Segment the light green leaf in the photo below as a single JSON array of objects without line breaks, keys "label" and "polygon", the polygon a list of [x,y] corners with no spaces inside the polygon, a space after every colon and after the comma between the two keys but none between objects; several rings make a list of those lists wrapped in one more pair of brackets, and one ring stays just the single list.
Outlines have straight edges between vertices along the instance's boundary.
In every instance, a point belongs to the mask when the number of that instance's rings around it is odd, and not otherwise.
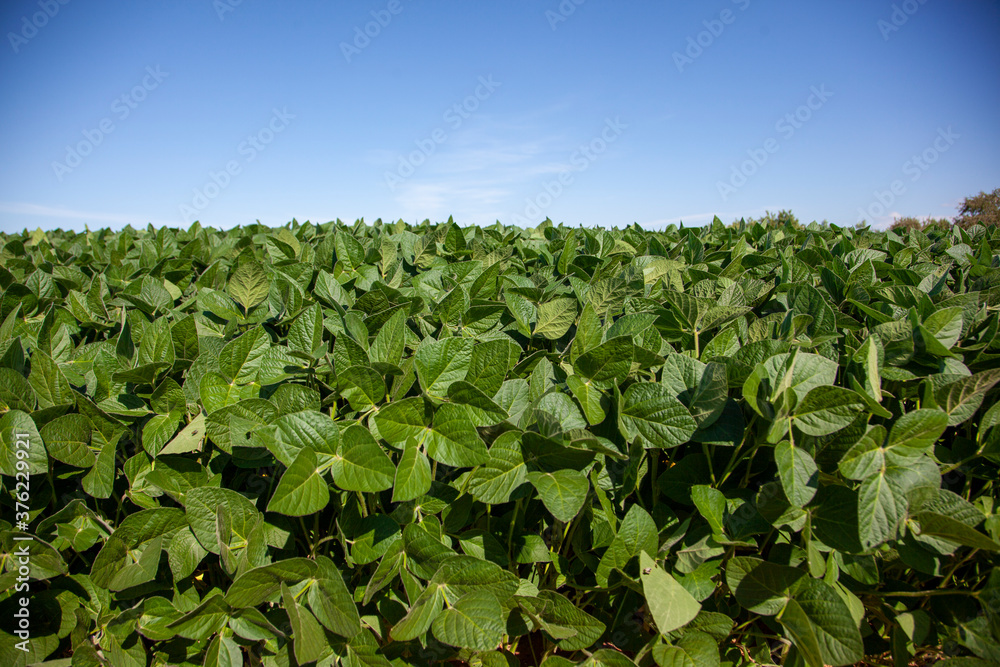
[{"label": "light green leaf", "polygon": [[464,379],[469,368],[472,355],[473,343],[470,339],[453,337],[421,344],[415,355],[415,364],[421,387],[428,396],[442,399],[446,397],[449,386],[455,381]]},{"label": "light green leaf", "polygon": [[227,290],[231,297],[242,306],[245,313],[266,299],[270,289],[270,280],[264,267],[254,259],[241,262],[230,275]]},{"label": "light green leaf", "polygon": [[327,484],[317,470],[317,461],[315,451],[310,447],[302,447],[291,466],[286,469],[273,493],[266,510],[290,516],[306,516],[319,511],[326,507],[330,500]]},{"label": "light green leaf", "polygon": [[812,457],[802,448],[793,446],[789,441],[785,440],[775,445],[774,454],[779,476],[782,483],[782,487],[789,502],[798,507],[803,507],[811,501],[818,488],[818,468]]},{"label": "light green leaf", "polygon": [[631,367],[634,346],[631,336],[626,335],[614,338],[605,342],[600,345],[581,354],[573,364],[576,373],[589,381],[602,382],[624,378],[628,373]]},{"label": "light green leaf", "polygon": [[455,467],[471,467],[486,463],[489,459],[487,448],[479,436],[464,406],[445,404],[440,407],[434,415],[433,424],[430,429],[425,429],[423,441],[426,446],[428,458]]},{"label": "light green leaf", "polygon": [[565,522],[572,520],[579,512],[587,497],[590,485],[586,476],[574,470],[562,469],[551,473],[531,472],[527,474],[527,478],[536,489],[546,508],[558,519]]},{"label": "light green leaf", "polygon": [[434,636],[443,643],[463,648],[480,651],[490,650],[499,646],[505,631],[505,626],[502,608],[494,595],[487,591],[473,591],[464,595],[453,605],[444,611],[434,619],[432,629]]},{"label": "light green leaf", "polygon": [[575,321],[577,312],[577,302],[575,298],[558,298],[539,305],[537,309],[537,318],[533,335],[540,336],[553,340],[560,338],[566,333]]},{"label": "light green leaf", "polygon": [[409,439],[406,444],[401,458],[396,470],[393,488],[392,502],[403,502],[416,499],[429,491],[431,487],[432,477],[430,463],[414,439]]},{"label": "light green leaf", "polygon": [[847,427],[855,420],[865,404],[854,391],[835,386],[820,386],[812,389],[795,407],[793,422],[798,429],[807,435],[818,436],[829,435]]},{"label": "light green leaf", "polygon": [[863,659],[864,653],[861,634],[847,606],[831,585],[822,580],[805,579],[777,617],[778,621],[784,626],[786,633],[801,653],[810,667],[837,666],[850,665]]},{"label": "light green leaf", "polygon": [[638,383],[630,386],[624,394],[621,412],[621,419],[630,440],[641,435],[644,447],[669,448],[676,447],[688,441],[697,429],[697,424],[686,407],[678,399],[673,396],[670,389],[663,385],[652,383]]},{"label": "light green leaf", "polygon": [[693,620],[701,609],[701,604],[679,583],[656,563],[652,558],[643,551],[639,553],[641,571],[640,578],[647,605],[660,633],[666,634],[684,626]]},{"label": "light green leaf", "polygon": [[372,493],[391,488],[396,471],[391,461],[368,430],[359,425],[355,424],[346,429],[341,435],[342,442],[340,452],[333,460],[332,472],[335,484],[342,489],[350,491],[359,491]]}]

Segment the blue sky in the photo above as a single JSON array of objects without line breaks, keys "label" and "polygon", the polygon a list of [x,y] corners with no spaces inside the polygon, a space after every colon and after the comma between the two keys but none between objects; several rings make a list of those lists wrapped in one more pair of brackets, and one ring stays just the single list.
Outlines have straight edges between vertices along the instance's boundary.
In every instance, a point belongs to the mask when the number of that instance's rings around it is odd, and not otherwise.
[{"label": "blue sky", "polygon": [[888,223],[893,215],[952,216],[962,197],[1000,186],[1000,39],[1000,2],[964,0],[802,2],[746,0],[682,3],[592,0],[283,2],[256,0],[185,0],[176,2],[9,0],[0,8],[0,156],[0,230],[167,225],[283,224],[289,220],[443,220],[452,214],[460,224],[535,224],[546,217],[575,226],[701,224],[789,208],[804,221]]}]

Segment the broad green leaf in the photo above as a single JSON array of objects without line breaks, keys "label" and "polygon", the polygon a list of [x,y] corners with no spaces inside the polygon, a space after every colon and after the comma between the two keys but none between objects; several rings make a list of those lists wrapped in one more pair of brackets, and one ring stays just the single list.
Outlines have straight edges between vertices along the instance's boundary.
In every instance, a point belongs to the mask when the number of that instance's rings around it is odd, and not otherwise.
[{"label": "broad green leaf", "polygon": [[697,424],[686,407],[663,385],[651,383],[638,383],[629,387],[624,394],[621,412],[621,420],[630,439],[641,436],[645,447],[666,448],[676,447],[687,442],[697,429]]},{"label": "broad green leaf", "polygon": [[540,336],[553,340],[561,338],[574,323],[577,313],[577,301],[573,298],[558,298],[539,305],[537,309],[537,315],[533,335]]},{"label": "broad green leaf", "polygon": [[810,390],[808,394],[796,405],[794,412],[794,424],[803,433],[814,436],[824,436],[837,432],[851,424],[865,405],[854,391],[834,386],[820,386]]},{"label": "broad green leaf", "polygon": [[375,369],[365,366],[351,366],[341,371],[338,375],[341,395],[348,400],[352,410],[363,412],[371,409],[380,404],[385,399],[385,383],[383,377]]},{"label": "broad green leaf", "polygon": [[31,356],[31,369],[28,380],[33,390],[40,408],[46,408],[58,405],[75,404],[74,392],[62,370],[45,352],[36,349]]},{"label": "broad green leaf", "polygon": [[418,348],[415,357],[416,368],[421,387],[428,396],[442,399],[446,397],[449,386],[455,381],[464,379],[469,368],[472,355],[473,341],[463,338],[447,338],[443,340],[425,343]]},{"label": "broad green leaf", "polygon": [[303,447],[298,453],[295,459],[283,474],[268,503],[267,510],[290,516],[306,516],[322,510],[329,504],[330,496],[327,483],[318,472],[315,451],[310,447]]},{"label": "broad green leaf", "polygon": [[795,590],[798,582],[808,574],[803,570],[750,557],[741,556],[730,559],[726,567],[726,582],[740,604],[751,612],[768,616],[772,616],[778,614]]},{"label": "broad green leaf", "polygon": [[484,651],[496,648],[501,642],[505,629],[503,611],[495,596],[487,591],[473,591],[466,594],[435,618],[432,625],[433,634],[439,641],[450,645],[473,650]]},{"label": "broad green leaf", "polygon": [[45,475],[48,471],[48,456],[44,442],[31,418],[28,414],[18,410],[10,410],[0,418],[0,460],[2,474],[13,477],[19,472],[34,475]]},{"label": "broad green leaf", "polygon": [[341,436],[341,448],[339,454],[333,458],[332,472],[335,484],[342,489],[350,491],[359,491],[372,493],[391,488],[396,471],[391,461],[366,428],[356,424],[345,429]]},{"label": "broad green leaf", "polygon": [[240,263],[230,275],[227,290],[230,295],[246,312],[266,299],[270,288],[270,281],[266,269],[257,261],[253,259]]},{"label": "broad green leaf", "polygon": [[864,654],[861,634],[847,606],[831,585],[821,580],[805,579],[777,617],[791,640],[810,667],[836,666],[849,665],[862,660]]},{"label": "broad green leaf", "polygon": [[426,456],[420,449],[415,440],[409,439],[406,444],[402,455],[396,469],[393,487],[393,502],[403,502],[416,499],[429,491],[433,480],[429,461]]},{"label": "broad green leaf", "polygon": [[639,553],[641,572],[640,578],[647,606],[660,633],[666,634],[684,626],[691,622],[701,609],[701,604],[692,597],[690,593],[643,551]]},{"label": "broad green leaf", "polygon": [[583,474],[573,470],[564,469],[549,473],[531,472],[527,474],[527,478],[536,489],[546,508],[558,519],[565,522],[572,520],[579,512],[587,497],[590,486],[589,480]]},{"label": "broad green leaf", "polygon": [[903,415],[894,422],[890,431],[887,446],[896,453],[905,456],[918,456],[930,450],[948,426],[948,415],[940,410],[926,409],[920,409]]},{"label": "broad green leaf", "polygon": [[486,463],[489,459],[487,448],[479,436],[465,408],[459,405],[445,404],[438,409],[433,418],[433,424],[429,429],[425,429],[421,441],[425,444],[427,457],[444,464],[456,467],[471,467]]},{"label": "broad green leaf", "polygon": [[659,547],[656,523],[647,512],[637,505],[633,505],[626,514],[613,541],[602,557],[595,574],[598,584],[607,587],[609,573],[614,569],[624,570],[630,561],[642,551],[652,557],[656,556]]},{"label": "broad green leaf", "polygon": [[219,366],[223,374],[230,380],[239,384],[245,384],[254,380],[259,369],[264,355],[270,345],[270,340],[268,335],[262,327],[258,326],[227,343],[222,349],[219,355]]},{"label": "broad green leaf", "polygon": [[631,336],[626,335],[611,339],[577,357],[574,363],[574,369],[577,374],[589,381],[598,382],[603,382],[618,378],[625,378],[631,367],[634,346]]},{"label": "broad green leaf", "polygon": [[286,583],[282,582],[280,586],[282,603],[291,625],[292,644],[296,661],[301,664],[315,661],[322,656],[325,650],[329,650],[329,645],[321,626],[313,614],[304,607],[297,603]]},{"label": "broad green leaf", "polygon": [[803,448],[793,446],[790,441],[785,440],[775,445],[774,454],[779,476],[786,497],[794,506],[803,507],[811,501],[818,488],[818,468],[813,458]]},{"label": "broad green leaf", "polygon": [[487,461],[475,469],[469,480],[469,491],[480,502],[495,504],[508,502],[513,492],[527,481],[527,471],[523,457],[518,432],[509,432],[498,437],[489,450]]},{"label": "broad green leaf", "polygon": [[919,534],[941,538],[966,546],[987,551],[1000,552],[1000,545],[995,540],[954,518],[934,512],[919,512],[912,518],[919,523]]},{"label": "broad green leaf", "polygon": [[907,505],[906,497],[896,481],[882,470],[874,474],[863,481],[859,490],[858,511],[858,523],[862,545],[868,550],[888,540],[896,537],[899,527],[906,515]]},{"label": "broad green leaf", "polygon": [[92,428],[90,420],[84,414],[69,414],[57,418],[43,426],[40,433],[46,451],[54,459],[73,466],[84,468],[90,468],[96,461],[96,457],[89,447]]},{"label": "broad green leaf", "polygon": [[652,651],[656,663],[661,667],[718,667],[721,663],[720,659],[718,642],[706,633],[694,630],[690,630],[685,632],[678,642],[674,645],[655,645]]},{"label": "broad green leaf", "polygon": [[341,573],[330,559],[324,556],[318,556],[317,561],[319,568],[315,582],[309,589],[307,596],[309,607],[319,622],[329,630],[344,637],[351,638],[361,632],[361,620],[350,592],[344,583]]}]

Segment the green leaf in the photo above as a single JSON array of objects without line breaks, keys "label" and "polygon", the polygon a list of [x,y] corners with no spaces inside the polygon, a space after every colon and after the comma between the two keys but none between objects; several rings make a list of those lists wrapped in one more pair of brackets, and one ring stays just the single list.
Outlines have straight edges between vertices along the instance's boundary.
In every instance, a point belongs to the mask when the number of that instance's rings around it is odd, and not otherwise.
[{"label": "green leaf", "polygon": [[590,488],[589,480],[581,473],[573,470],[563,469],[551,473],[531,472],[527,474],[527,478],[536,489],[546,508],[560,521],[569,522],[578,514],[586,499]]},{"label": "green leaf", "polygon": [[351,638],[357,635],[362,630],[360,617],[352,596],[344,582],[341,573],[330,559],[324,556],[318,556],[317,561],[319,569],[315,582],[309,589],[307,595],[308,604],[318,621],[329,630],[344,637]]},{"label": "green leaf", "polygon": [[34,391],[39,407],[42,408],[75,403],[74,392],[65,375],[56,363],[45,352],[35,349],[31,356],[31,369],[28,381]]},{"label": "green leaf", "polygon": [[230,381],[242,384],[251,382],[255,379],[265,353],[270,345],[269,335],[259,326],[232,340],[223,347],[219,355],[219,366],[222,372]]},{"label": "green leaf", "polygon": [[580,404],[587,419],[588,424],[595,425],[602,423],[607,415],[601,402],[607,398],[601,391],[577,375],[569,375],[566,380],[567,386]]},{"label": "green leaf", "polygon": [[624,378],[631,368],[634,344],[631,336],[626,335],[614,338],[603,343],[597,347],[589,350],[580,355],[573,364],[574,370],[580,376],[594,382],[602,382]]},{"label": "green leaf", "polygon": [[88,447],[90,440],[92,428],[90,420],[84,414],[69,414],[57,418],[42,427],[40,435],[45,445],[45,449],[52,458],[70,465],[82,468],[88,468],[94,465],[96,458],[93,452]]},{"label": "green leaf", "polygon": [[644,447],[669,448],[676,447],[688,441],[697,429],[697,423],[683,404],[671,394],[671,390],[661,384],[647,383],[638,383],[629,387],[624,394],[621,419],[629,439],[641,436]]},{"label": "green leaf", "polygon": [[477,387],[470,383],[463,380],[459,380],[451,384],[448,390],[448,399],[454,403],[465,406],[477,427],[485,427],[494,425],[509,418],[508,413]]},{"label": "green leaf", "polygon": [[558,298],[538,306],[536,319],[533,335],[540,336],[553,340],[561,338],[574,323],[577,313],[577,302],[575,298]]},{"label": "green leaf", "polygon": [[644,552],[640,552],[641,582],[647,606],[660,633],[665,634],[685,626],[692,621],[701,609],[701,604],[679,583]]},{"label": "green leaf", "polygon": [[[726,498],[719,490],[706,485],[696,485],[691,488],[691,499],[701,514],[708,522],[713,534],[718,535],[724,534],[723,524],[726,507]],[[655,552],[651,552],[650,556],[655,556]]]},{"label": "green leaf", "polygon": [[934,399],[939,407],[947,413],[949,425],[955,426],[963,423],[972,417],[982,403],[986,392],[1000,381],[1000,369],[990,369],[971,376],[964,377],[936,389],[934,393]]},{"label": "green leaf", "polygon": [[424,343],[418,348],[415,357],[415,364],[420,384],[426,394],[430,397],[442,399],[446,397],[449,386],[454,382],[465,378],[471,362],[473,341],[463,338],[447,338],[443,340]]},{"label": "green leaf", "polygon": [[230,295],[246,312],[266,299],[270,289],[270,280],[264,267],[257,260],[252,259],[241,262],[230,275],[227,290]]},{"label": "green leaf", "polygon": [[[35,475],[45,475],[48,471],[48,455],[43,440],[30,416],[26,413],[18,410],[10,410],[0,418],[0,465],[2,474],[13,477],[19,472]],[[22,466],[18,466],[19,461],[25,462]]]},{"label": "green leaf", "polygon": [[180,454],[201,451],[205,440],[206,430],[206,422],[204,413],[200,413],[159,451],[159,456],[174,454]]},{"label": "green leaf", "polygon": [[917,457],[930,450],[940,437],[948,426],[948,415],[940,410],[928,409],[920,409],[903,415],[893,423],[887,443],[887,447],[900,455]]},{"label": "green leaf", "polygon": [[409,439],[406,444],[400,461],[396,468],[393,486],[392,502],[403,502],[416,499],[429,491],[433,480],[430,463],[414,439]]},{"label": "green leaf", "polygon": [[343,432],[340,453],[333,460],[332,472],[335,484],[342,489],[350,491],[359,491],[372,493],[391,488],[396,470],[391,461],[368,430],[355,423]]},{"label": "green leaf", "polygon": [[285,470],[267,506],[267,510],[290,516],[306,516],[322,510],[329,504],[330,496],[326,482],[317,470],[317,461],[315,451],[310,447],[302,447],[291,466]]},{"label": "green leaf", "polygon": [[479,436],[465,408],[459,405],[445,404],[440,407],[434,415],[432,428],[424,430],[422,441],[425,445],[428,457],[443,464],[456,467],[470,467],[484,464],[490,459],[485,445]]},{"label": "green leaf", "polygon": [[676,645],[655,645],[652,652],[657,664],[661,667],[718,667],[721,663],[720,659],[718,642],[706,633],[693,630],[685,632]]},{"label": "green leaf", "polygon": [[856,393],[850,390],[834,386],[820,386],[810,390],[808,394],[796,405],[794,413],[794,424],[803,433],[814,436],[825,436],[844,429],[854,421],[861,410],[866,406]]},{"label": "green leaf", "polygon": [[933,512],[919,512],[912,518],[919,523],[919,534],[923,536],[929,536],[941,538],[969,547],[986,551],[1000,552],[1000,544],[979,531],[952,517]]},{"label": "green leaf", "polygon": [[847,606],[832,586],[823,581],[811,579],[805,579],[777,617],[789,638],[798,649],[809,666],[814,667],[850,665],[863,659],[864,655],[861,634]]},{"label": "green leaf", "polygon": [[903,491],[895,481],[882,470],[864,480],[859,490],[858,511],[858,524],[862,546],[867,550],[896,537],[900,525],[906,515],[907,501]]},{"label": "green leaf", "polygon": [[505,626],[502,608],[494,595],[487,591],[472,591],[463,596],[451,606],[439,614],[433,621],[432,630],[435,637],[444,644],[480,651],[490,650],[499,646],[505,631]]},{"label": "green leaf", "polygon": [[963,309],[959,307],[938,309],[922,322],[923,328],[929,332],[945,350],[952,348],[958,341],[961,336],[963,324]]},{"label": "green leaf", "polygon": [[798,582],[808,574],[803,570],[750,557],[733,557],[727,564],[725,574],[727,584],[734,593],[738,602],[751,612],[771,617],[779,613],[796,589]]},{"label": "green leaf", "polygon": [[804,507],[812,500],[818,488],[818,468],[812,457],[802,448],[793,446],[789,441],[785,440],[775,445],[774,454],[780,480],[787,499],[796,507]]},{"label": "green leaf", "polygon": [[474,470],[469,480],[469,491],[480,502],[494,504],[507,503],[514,491],[527,481],[527,471],[520,444],[518,432],[508,432],[498,437],[489,450],[487,461]]},{"label": "green leaf", "polygon": [[385,397],[385,383],[383,377],[372,368],[364,366],[352,366],[345,369],[338,374],[341,395],[348,400],[352,410],[363,412],[371,409],[381,403]]},{"label": "green leaf", "polygon": [[607,586],[610,573],[614,568],[623,572],[630,561],[638,556],[641,551],[652,557],[656,556],[659,544],[656,524],[647,512],[637,505],[633,505],[626,514],[613,541],[600,560],[595,575],[598,585]]},{"label": "green leaf", "polygon": [[289,619],[292,631],[292,643],[296,661],[301,664],[315,661],[320,658],[329,646],[321,626],[311,612],[297,603],[286,583],[280,583],[282,602]]}]

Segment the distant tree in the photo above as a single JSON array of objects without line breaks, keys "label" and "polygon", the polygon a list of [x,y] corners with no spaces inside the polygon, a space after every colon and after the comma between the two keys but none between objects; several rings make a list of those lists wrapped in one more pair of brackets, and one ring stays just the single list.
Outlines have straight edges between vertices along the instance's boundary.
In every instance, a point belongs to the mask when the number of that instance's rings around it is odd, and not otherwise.
[{"label": "distant tree", "polygon": [[749,218],[745,221],[749,224],[758,223],[765,227],[782,227],[789,225],[794,228],[800,228],[801,225],[797,217],[789,210],[781,210],[775,213],[766,210],[764,215],[759,218]]},{"label": "distant tree", "polygon": [[893,221],[889,228],[890,231],[897,232],[904,232],[910,230],[920,231],[923,227],[923,223],[918,218],[911,216],[904,216],[906,217],[897,218]]},{"label": "distant tree", "polygon": [[959,207],[959,215],[955,218],[954,223],[964,228],[977,224],[988,226],[1000,226],[1000,187],[989,193],[981,191],[978,195],[965,198]]}]

